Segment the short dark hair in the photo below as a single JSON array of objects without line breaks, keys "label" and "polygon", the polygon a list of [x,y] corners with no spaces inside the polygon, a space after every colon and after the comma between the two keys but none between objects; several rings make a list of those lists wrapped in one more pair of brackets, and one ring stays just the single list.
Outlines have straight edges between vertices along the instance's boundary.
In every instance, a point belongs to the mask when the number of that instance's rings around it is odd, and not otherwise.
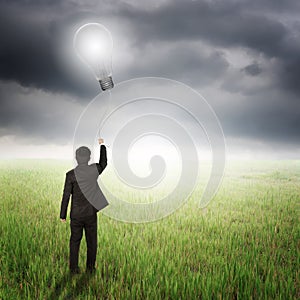
[{"label": "short dark hair", "polygon": [[90,159],[91,152],[89,148],[85,146],[83,146],[79,147],[76,151],[76,159],[78,163],[87,163]]}]

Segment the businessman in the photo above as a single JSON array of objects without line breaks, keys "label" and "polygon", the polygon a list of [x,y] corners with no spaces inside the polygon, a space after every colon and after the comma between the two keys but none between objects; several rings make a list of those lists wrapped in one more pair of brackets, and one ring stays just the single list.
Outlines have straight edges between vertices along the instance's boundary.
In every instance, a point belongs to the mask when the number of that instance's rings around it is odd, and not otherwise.
[{"label": "businessman", "polygon": [[106,148],[103,139],[99,139],[98,142],[100,146],[100,156],[99,163],[89,164],[91,152],[88,147],[82,146],[76,150],[76,160],[78,164],[75,168],[66,173],[65,183],[61,205],[60,216],[61,221],[65,223],[70,196],[72,193],[72,199],[70,215],[71,223],[70,221],[71,234],[69,246],[70,247],[69,266],[71,274],[76,274],[80,273],[78,265],[78,260],[80,245],[84,229],[87,246],[86,272],[90,273],[95,273],[95,266],[97,247],[97,212],[105,207],[109,204],[101,191],[97,182],[97,178],[107,166],[107,161]]}]

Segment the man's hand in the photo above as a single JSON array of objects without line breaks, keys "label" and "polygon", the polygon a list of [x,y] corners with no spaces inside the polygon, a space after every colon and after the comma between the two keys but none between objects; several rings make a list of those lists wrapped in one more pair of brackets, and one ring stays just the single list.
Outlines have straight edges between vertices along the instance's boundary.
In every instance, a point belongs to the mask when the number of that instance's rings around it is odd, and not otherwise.
[{"label": "man's hand", "polygon": [[61,219],[60,218],[61,222],[66,223],[66,219]]},{"label": "man's hand", "polygon": [[104,143],[104,139],[100,138],[98,140],[99,145],[103,144]]}]

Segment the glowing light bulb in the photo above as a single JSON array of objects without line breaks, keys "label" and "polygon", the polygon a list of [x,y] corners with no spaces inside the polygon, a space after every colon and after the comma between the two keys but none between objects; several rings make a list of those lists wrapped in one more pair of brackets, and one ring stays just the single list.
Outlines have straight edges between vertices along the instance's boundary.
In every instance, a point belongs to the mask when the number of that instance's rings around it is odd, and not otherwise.
[{"label": "glowing light bulb", "polygon": [[114,84],[112,78],[112,56],[113,42],[112,37],[110,33],[102,24],[96,23],[89,23],[82,26],[76,31],[73,42],[75,50],[83,62],[87,64],[94,74],[96,78],[99,82],[103,91],[114,88]]}]

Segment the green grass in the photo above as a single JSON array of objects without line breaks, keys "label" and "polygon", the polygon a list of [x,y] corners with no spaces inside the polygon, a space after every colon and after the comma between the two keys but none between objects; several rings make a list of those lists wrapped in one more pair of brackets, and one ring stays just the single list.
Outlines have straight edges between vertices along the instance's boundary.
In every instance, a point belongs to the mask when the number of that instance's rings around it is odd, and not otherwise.
[{"label": "green grass", "polygon": [[[100,213],[98,215],[98,238],[97,271],[94,277],[89,277],[84,274],[69,278],[68,274],[69,238],[70,233],[69,220],[66,225],[59,221],[59,212],[65,172],[72,167],[71,162],[57,161],[22,160],[18,161],[0,161],[0,299],[300,299],[299,273],[300,267],[299,243],[300,161],[290,161],[229,163],[222,185],[217,195],[207,208],[198,210],[198,203],[202,188],[197,189],[185,205],[169,217],[156,222],[144,224],[134,224],[118,222]],[[86,245],[83,238],[80,253],[80,267],[84,270]]]}]

